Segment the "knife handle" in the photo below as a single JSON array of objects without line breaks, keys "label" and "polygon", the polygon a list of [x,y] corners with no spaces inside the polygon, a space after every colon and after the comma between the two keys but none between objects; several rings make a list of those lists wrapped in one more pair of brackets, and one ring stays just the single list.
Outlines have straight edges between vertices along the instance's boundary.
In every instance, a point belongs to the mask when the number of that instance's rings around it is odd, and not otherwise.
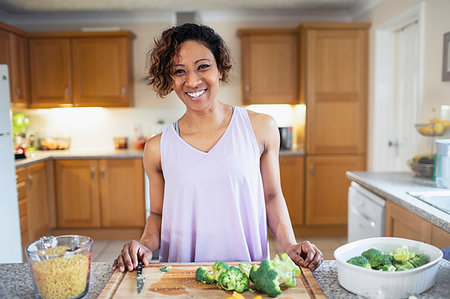
[{"label": "knife handle", "polygon": [[141,261],[139,261],[137,268],[137,275],[142,275],[142,270],[145,266],[143,262]]}]

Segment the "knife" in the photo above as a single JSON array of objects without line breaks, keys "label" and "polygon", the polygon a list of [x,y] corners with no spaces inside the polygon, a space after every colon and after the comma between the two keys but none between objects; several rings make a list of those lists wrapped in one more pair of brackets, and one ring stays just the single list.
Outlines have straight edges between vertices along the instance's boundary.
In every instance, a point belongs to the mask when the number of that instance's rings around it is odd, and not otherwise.
[{"label": "knife", "polygon": [[144,267],[145,267],[143,262],[141,261],[139,261],[137,268],[137,292],[139,295],[143,287],[145,281],[145,277],[142,275],[142,271]]}]

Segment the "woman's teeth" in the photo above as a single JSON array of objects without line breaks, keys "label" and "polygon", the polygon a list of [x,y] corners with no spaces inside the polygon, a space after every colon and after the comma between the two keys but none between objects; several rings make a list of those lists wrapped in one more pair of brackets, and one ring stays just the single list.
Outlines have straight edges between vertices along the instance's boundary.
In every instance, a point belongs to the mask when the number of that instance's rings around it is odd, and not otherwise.
[{"label": "woman's teeth", "polygon": [[188,93],[190,92],[186,93],[191,97],[194,97],[195,98],[200,96],[205,93],[206,90],[202,90],[194,93]]}]

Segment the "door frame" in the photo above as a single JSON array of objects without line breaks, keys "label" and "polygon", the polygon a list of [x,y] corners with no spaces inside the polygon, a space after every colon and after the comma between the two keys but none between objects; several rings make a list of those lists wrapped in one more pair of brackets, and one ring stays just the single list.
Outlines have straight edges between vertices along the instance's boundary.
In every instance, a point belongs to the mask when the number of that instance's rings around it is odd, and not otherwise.
[{"label": "door frame", "polygon": [[[372,113],[372,118],[369,135],[371,135],[372,151],[369,157],[368,166],[369,170],[374,171],[385,171],[386,158],[390,155],[387,145],[389,141],[390,123],[387,119],[392,120],[393,116],[391,106],[395,90],[394,84],[395,68],[395,32],[400,29],[414,22],[418,22],[419,32],[419,73],[418,98],[419,106],[417,110],[419,114],[421,110],[420,106],[423,102],[423,66],[424,57],[425,3],[422,2],[383,23],[375,28],[374,80],[373,99],[371,107]],[[416,115],[418,119],[421,115]]]}]

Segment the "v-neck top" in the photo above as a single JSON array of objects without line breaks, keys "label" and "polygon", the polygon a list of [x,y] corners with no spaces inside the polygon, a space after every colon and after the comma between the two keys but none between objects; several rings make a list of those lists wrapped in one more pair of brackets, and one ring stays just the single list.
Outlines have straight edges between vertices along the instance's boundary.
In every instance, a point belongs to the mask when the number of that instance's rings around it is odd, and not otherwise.
[{"label": "v-neck top", "polygon": [[200,151],[183,140],[176,132],[173,126],[169,126],[163,131],[160,144],[162,173],[165,180],[161,230],[160,262],[204,262],[227,261],[258,261],[268,258],[267,225],[265,204],[260,165],[260,151],[246,108],[235,107],[230,123],[219,141],[207,152]]}]

